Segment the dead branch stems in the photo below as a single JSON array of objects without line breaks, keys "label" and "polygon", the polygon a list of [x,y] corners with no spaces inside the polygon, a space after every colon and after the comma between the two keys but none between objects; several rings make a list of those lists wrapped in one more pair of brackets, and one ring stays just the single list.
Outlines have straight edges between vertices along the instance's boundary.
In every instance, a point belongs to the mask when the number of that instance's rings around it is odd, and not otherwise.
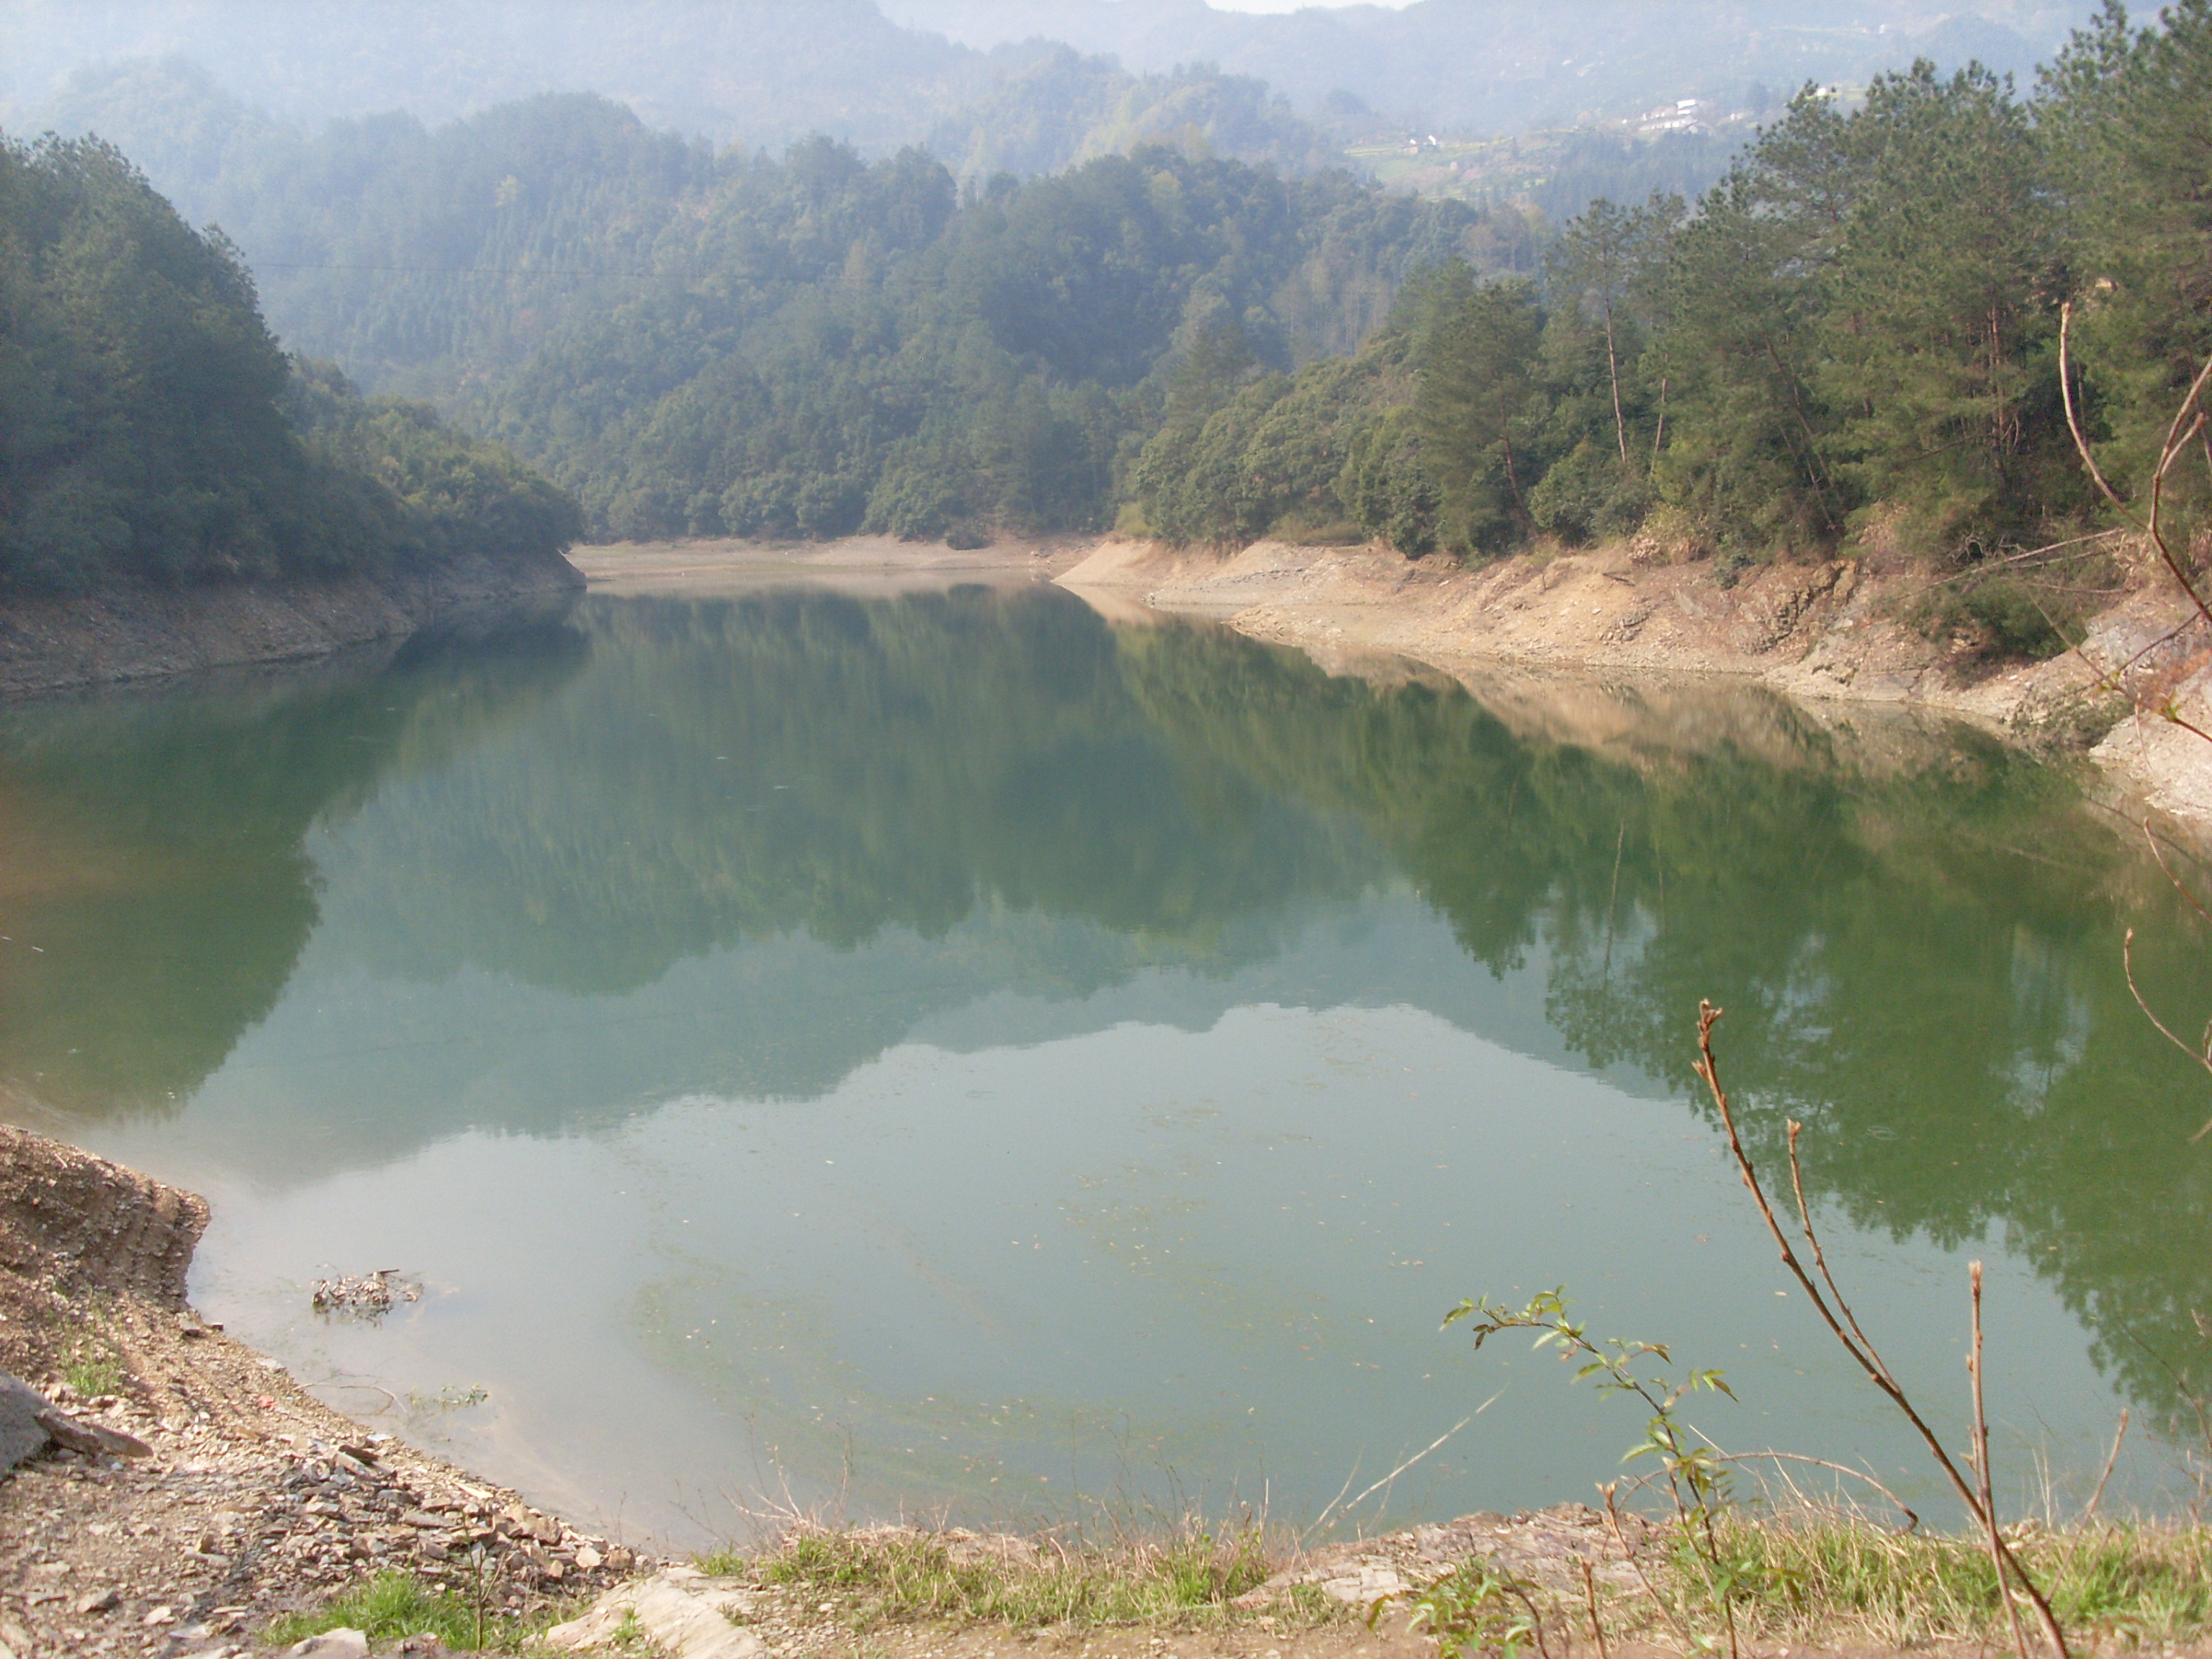
[{"label": "dead branch stems", "polygon": [[1588,1559],[1577,1557],[1577,1562],[1584,1583],[1586,1605],[1593,1637],[1601,1659],[1610,1659],[1595,1590],[1594,1569]]},{"label": "dead branch stems", "polygon": [[2209,416],[2200,405],[2208,386],[2212,384],[2212,359],[2209,359],[2175,413],[2152,477],[2151,504],[2148,520],[2139,517],[2118,495],[2098,465],[2080,421],[2074,394],[2070,356],[2070,332],[2073,308],[2070,302],[2062,307],[2059,347],[2063,398],[2070,434],[2091,477],[2105,497],[2126,520],[2145,532],[2173,579],[2208,625],[2212,625],[2212,609],[2167,540],[2162,522],[2166,480],[2182,455],[2206,428]]},{"label": "dead branch stems", "polygon": [[1716,1455],[1720,1462],[1772,1461],[1819,1467],[1863,1482],[1894,1506],[1905,1519],[1905,1533],[1917,1530],[1921,1521],[1917,1512],[1872,1474],[1854,1468],[1814,1456],[1770,1450],[1732,1454],[1717,1451]]},{"label": "dead branch stems", "polygon": [[2098,1482],[2083,1511],[2081,1521],[2084,1526],[2094,1518],[2116,1466],[2130,1422],[2130,1408],[2124,1407],[2120,1414],[2118,1429],[2112,1446]]},{"label": "dead branch stems", "polygon": [[[1834,1305],[1802,1263],[1767,1197],[1739,1133],[1729,1098],[1720,1079],[1711,1034],[1723,1012],[1704,1000],[1699,1008],[1698,1075],[1705,1082],[1721,1116],[1732,1158],[1779,1251],[1784,1266],[1799,1284],[1823,1322],[1854,1361],[1909,1422],[1977,1522],[1989,1530],[2002,1595],[2008,1575],[2032,1602],[2055,1659],[2069,1659],[2063,1633],[2047,1599],[2022,1567],[1996,1528],[1992,1504],[1966,1477],[1898,1382],[1838,1294]],[[1796,1133],[1789,1139],[1792,1183],[1799,1196],[1801,1218],[1821,1278],[1833,1289],[1804,1198],[1796,1152]],[[1978,1330],[1978,1271],[1975,1276],[1976,1319]]]},{"label": "dead branch stems", "polygon": [[2146,820],[2143,825],[2145,836],[2154,860],[2171,884],[2203,919],[2212,922],[2212,915],[2178,877],[2168,864],[2160,846],[2158,837]]},{"label": "dead branch stems", "polygon": [[2015,1650],[2022,1659],[2028,1659],[2028,1649],[2015,1598],[2006,1584],[2008,1554],[1996,1519],[1984,1395],[1982,1298],[1984,1264],[1976,1260],[1969,1267],[1972,1328],[1968,1367],[1971,1382],[1972,1454],[1980,1503],[1980,1519],[1990,1548],[2000,1598],[2005,1607],[2013,1633]]},{"label": "dead branch stems", "polygon": [[[2212,1073],[2212,1027],[2208,1027],[2206,1047],[2201,1050],[2178,1036],[2151,1007],[2138,987],[2132,963],[2133,928],[2129,928],[2124,937],[2123,953],[2124,967],[2129,988],[2140,1010],[2160,1035],[2198,1065]],[[2191,1139],[2193,1142],[2201,1140],[2212,1133],[2212,1121],[2209,1121]]]},{"label": "dead branch stems", "polygon": [[1659,1592],[1644,1571],[1642,1563],[1626,1537],[1618,1507],[1616,1485],[1610,1484],[1600,1488],[1611,1530],[1626,1561],[1644,1590],[1691,1651],[1697,1651],[1701,1645],[1677,1613],[1674,1607]]}]

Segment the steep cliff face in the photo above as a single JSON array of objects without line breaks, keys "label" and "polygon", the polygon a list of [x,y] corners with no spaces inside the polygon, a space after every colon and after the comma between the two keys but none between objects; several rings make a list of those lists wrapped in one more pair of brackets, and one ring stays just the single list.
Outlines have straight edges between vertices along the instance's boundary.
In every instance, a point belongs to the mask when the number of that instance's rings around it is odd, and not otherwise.
[{"label": "steep cliff face", "polygon": [[311,659],[348,646],[404,637],[451,613],[471,608],[561,603],[584,586],[584,579],[563,556],[465,557],[428,571],[356,574],[325,580],[115,589],[71,598],[36,598],[0,602],[0,696],[30,694],[156,678],[217,667]]}]

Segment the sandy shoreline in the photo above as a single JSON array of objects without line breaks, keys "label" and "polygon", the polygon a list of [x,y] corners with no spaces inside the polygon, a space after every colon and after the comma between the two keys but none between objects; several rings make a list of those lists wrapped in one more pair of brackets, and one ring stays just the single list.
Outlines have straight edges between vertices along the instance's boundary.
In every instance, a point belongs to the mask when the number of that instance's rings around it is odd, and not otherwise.
[{"label": "sandy shoreline", "polygon": [[1090,555],[1097,538],[1061,537],[1000,542],[978,550],[902,543],[888,537],[856,537],[825,544],[708,539],[599,545],[572,549],[568,562],[585,576],[591,591],[620,597],[664,593],[695,596],[726,596],[795,586],[826,586],[864,595],[885,595],[969,585],[1007,587],[1049,581]]}]

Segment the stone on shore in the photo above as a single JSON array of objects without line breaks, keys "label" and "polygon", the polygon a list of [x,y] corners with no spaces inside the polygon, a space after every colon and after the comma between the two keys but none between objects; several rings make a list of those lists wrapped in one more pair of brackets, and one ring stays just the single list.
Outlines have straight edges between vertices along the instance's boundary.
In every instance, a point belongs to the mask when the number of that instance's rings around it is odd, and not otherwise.
[{"label": "stone on shore", "polygon": [[544,1638],[552,1646],[581,1652],[611,1645],[629,1620],[665,1659],[757,1659],[767,1650],[759,1637],[731,1619],[748,1613],[747,1594],[730,1581],[711,1578],[692,1568],[670,1567],[649,1577],[607,1591],[582,1618],[553,1627]]},{"label": "stone on shore", "polygon": [[28,1386],[5,1372],[0,1372],[0,1471],[12,1468],[44,1449],[50,1437],[39,1417],[51,1407],[48,1401]]},{"label": "stone on shore", "polygon": [[286,1659],[366,1659],[370,1646],[365,1632],[357,1629],[341,1627],[305,1639],[285,1650]]}]

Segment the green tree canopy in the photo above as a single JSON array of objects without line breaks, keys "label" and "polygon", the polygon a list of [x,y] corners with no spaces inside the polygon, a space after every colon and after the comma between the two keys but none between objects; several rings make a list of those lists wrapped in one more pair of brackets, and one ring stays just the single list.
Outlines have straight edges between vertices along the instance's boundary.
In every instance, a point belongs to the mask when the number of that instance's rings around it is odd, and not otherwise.
[{"label": "green tree canopy", "polygon": [[307,574],[381,562],[443,559],[468,550],[519,555],[556,551],[575,536],[574,504],[503,453],[459,436],[425,408],[363,401],[336,373],[292,366],[261,320],[252,283],[234,247],[217,232],[194,232],[112,147],[95,140],[46,141],[28,149],[0,138],[0,588],[81,591],[115,580],[166,582]]}]

